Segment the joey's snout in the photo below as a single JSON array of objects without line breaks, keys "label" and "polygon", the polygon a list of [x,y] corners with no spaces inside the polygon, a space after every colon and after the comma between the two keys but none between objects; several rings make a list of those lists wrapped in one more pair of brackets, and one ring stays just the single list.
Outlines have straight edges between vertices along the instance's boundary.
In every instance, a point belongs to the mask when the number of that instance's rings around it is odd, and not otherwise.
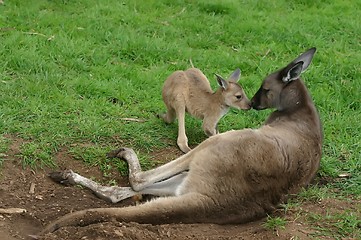
[{"label": "joey's snout", "polygon": [[251,103],[251,101],[245,96],[240,100],[236,99],[238,100],[233,104],[232,104],[227,105],[235,108],[239,110],[250,110],[252,108]]},{"label": "joey's snout", "polygon": [[244,102],[243,106],[240,108],[243,110],[250,110],[252,108],[252,104],[250,100],[246,99]]}]

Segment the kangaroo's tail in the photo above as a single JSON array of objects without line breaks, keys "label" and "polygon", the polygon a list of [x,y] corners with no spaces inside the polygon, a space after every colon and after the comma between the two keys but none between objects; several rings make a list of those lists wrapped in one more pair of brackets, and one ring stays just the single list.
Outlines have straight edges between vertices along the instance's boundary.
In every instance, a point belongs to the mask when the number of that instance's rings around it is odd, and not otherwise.
[{"label": "kangaroo's tail", "polygon": [[121,208],[98,208],[79,211],[65,215],[47,226],[44,230],[40,232],[40,236],[50,232],[53,232],[62,227],[71,226],[85,226],[96,223],[110,221],[115,219],[121,222],[133,222],[153,224],[180,223],[193,223],[218,222],[212,215],[213,210],[215,207],[214,202],[207,196],[197,193],[191,193],[180,196],[160,198],[145,203],[140,205]]}]

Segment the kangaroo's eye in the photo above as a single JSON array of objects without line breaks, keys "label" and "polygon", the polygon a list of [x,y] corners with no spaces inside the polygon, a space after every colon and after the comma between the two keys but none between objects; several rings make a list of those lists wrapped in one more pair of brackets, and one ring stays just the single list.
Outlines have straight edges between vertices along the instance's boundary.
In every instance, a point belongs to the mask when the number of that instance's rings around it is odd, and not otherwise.
[{"label": "kangaroo's eye", "polygon": [[238,95],[235,97],[239,100],[242,99],[242,95]]},{"label": "kangaroo's eye", "polygon": [[270,90],[271,89],[263,89],[264,94],[267,95],[269,94]]}]

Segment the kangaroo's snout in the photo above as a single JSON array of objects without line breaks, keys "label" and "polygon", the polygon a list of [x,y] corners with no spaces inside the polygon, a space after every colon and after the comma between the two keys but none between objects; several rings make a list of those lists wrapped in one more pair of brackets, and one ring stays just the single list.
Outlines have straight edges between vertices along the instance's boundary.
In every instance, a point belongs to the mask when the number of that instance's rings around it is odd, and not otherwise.
[{"label": "kangaroo's snout", "polygon": [[261,102],[262,94],[262,90],[261,87],[251,99],[250,102],[251,108],[252,108],[256,110],[262,110],[268,108],[261,103],[262,101]]},{"label": "kangaroo's snout", "polygon": [[253,97],[250,102],[250,107],[256,110],[261,110],[259,107],[259,105],[255,100]]},{"label": "kangaroo's snout", "polygon": [[256,110],[262,110],[266,109],[266,107],[262,107],[254,102],[251,103],[251,108],[255,109]]}]

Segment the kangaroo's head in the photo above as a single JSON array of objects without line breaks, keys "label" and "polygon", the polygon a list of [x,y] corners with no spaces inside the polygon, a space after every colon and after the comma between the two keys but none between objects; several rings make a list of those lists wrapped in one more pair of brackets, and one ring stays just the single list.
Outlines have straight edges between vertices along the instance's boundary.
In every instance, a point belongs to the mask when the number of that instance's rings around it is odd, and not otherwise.
[{"label": "kangaroo's head", "polygon": [[240,84],[238,82],[240,78],[240,69],[236,69],[229,77],[226,81],[220,75],[216,74],[217,80],[218,83],[221,89],[224,102],[225,106],[232,107],[238,109],[249,110],[251,107],[251,103]]},{"label": "kangaroo's head", "polygon": [[289,110],[302,105],[305,101],[306,89],[300,85],[300,77],[301,73],[305,71],[310,64],[314,54],[316,52],[316,48],[311,48],[302,54],[297,58],[290,63],[285,67],[271,74],[265,78],[261,86],[257,92],[251,100],[252,104],[252,108],[259,110],[270,108],[275,108],[279,111]]}]

